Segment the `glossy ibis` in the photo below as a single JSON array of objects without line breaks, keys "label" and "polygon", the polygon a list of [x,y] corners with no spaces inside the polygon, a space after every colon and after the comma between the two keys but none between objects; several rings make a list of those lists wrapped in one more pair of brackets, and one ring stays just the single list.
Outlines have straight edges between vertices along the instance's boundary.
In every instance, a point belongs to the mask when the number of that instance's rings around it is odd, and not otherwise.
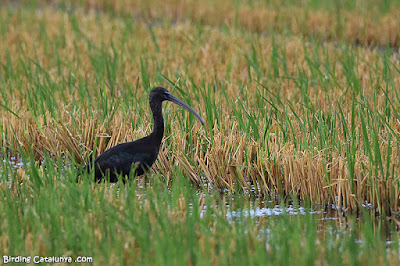
[{"label": "glossy ibis", "polygon": [[117,145],[107,150],[96,158],[93,164],[87,164],[83,170],[90,173],[94,169],[95,180],[97,181],[109,175],[110,182],[117,182],[117,175],[128,176],[131,171],[134,171],[135,176],[141,175],[151,167],[155,161],[158,155],[164,131],[164,121],[162,113],[162,102],[166,100],[173,102],[185,108],[194,114],[204,126],[204,123],[200,116],[189,106],[171,94],[170,94],[168,90],[162,87],[156,87],[151,90],[149,97],[150,106],[153,116],[154,125],[152,133],[149,135],[136,141],[124,143]]}]

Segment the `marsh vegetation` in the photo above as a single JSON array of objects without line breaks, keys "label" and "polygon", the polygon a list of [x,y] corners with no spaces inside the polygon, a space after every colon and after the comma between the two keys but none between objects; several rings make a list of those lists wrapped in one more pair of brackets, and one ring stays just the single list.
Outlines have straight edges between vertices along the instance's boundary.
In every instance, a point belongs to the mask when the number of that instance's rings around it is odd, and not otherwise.
[{"label": "marsh vegetation", "polygon": [[[95,263],[182,264],[285,264],[293,262],[308,265],[312,263],[355,264],[398,263],[398,236],[395,230],[399,211],[400,143],[400,22],[400,8],[395,1],[311,1],[241,1],[52,1],[3,1],[0,7],[0,121],[2,165],[0,188],[0,249],[6,254],[27,254],[93,256]],[[151,132],[152,118],[148,103],[149,90],[156,86],[163,86],[196,110],[205,121],[204,128],[195,118],[171,104],[164,105],[165,133],[158,159],[146,177],[133,178],[125,184],[94,183],[89,177],[79,184],[75,183],[77,168],[116,144],[141,138]],[[305,215],[252,216],[248,214],[251,210],[291,204],[297,208],[301,202]],[[334,219],[324,219],[313,212],[316,206],[340,210]]]}]

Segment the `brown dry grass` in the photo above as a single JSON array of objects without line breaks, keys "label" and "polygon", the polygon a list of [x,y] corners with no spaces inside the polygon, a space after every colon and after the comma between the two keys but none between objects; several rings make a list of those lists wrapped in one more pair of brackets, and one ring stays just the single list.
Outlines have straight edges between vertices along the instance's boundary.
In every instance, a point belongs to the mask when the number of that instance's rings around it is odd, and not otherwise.
[{"label": "brown dry grass", "polygon": [[[154,2],[144,7],[125,1],[113,1],[107,5],[101,1],[87,1],[85,8],[74,12],[81,34],[75,33],[71,14],[46,6],[33,12],[22,9],[12,12],[0,8],[0,16],[8,22],[0,44],[0,51],[7,51],[17,77],[4,80],[2,86],[5,93],[0,97],[21,119],[4,109],[0,110],[3,129],[1,144],[14,155],[18,155],[18,148],[34,151],[37,161],[43,160],[45,151],[56,158],[68,154],[81,163],[87,158],[97,142],[97,154],[119,143],[136,139],[150,133],[151,119],[148,114],[139,128],[132,129],[131,122],[139,122],[139,115],[133,106],[126,112],[117,109],[114,116],[102,118],[102,109],[94,110],[90,116],[82,116],[82,109],[91,108],[85,99],[85,106],[74,105],[72,100],[81,98],[78,90],[65,89],[53,93],[53,98],[59,107],[57,119],[47,112],[36,117],[28,108],[28,96],[40,82],[45,82],[47,77],[56,83],[64,84],[70,76],[77,78],[74,84],[78,88],[82,86],[79,81],[85,81],[89,94],[97,96],[100,85],[96,81],[92,58],[95,54],[88,43],[105,48],[105,53],[97,55],[115,58],[115,50],[120,55],[115,83],[135,86],[136,96],[139,102],[148,95],[144,87],[134,85],[142,81],[140,59],[146,60],[153,84],[160,59],[164,62],[160,72],[171,79],[178,72],[181,85],[221,83],[230,100],[226,101],[220,90],[212,91],[210,96],[218,106],[221,122],[208,121],[212,135],[197,123],[193,124],[190,147],[187,140],[188,133],[180,129],[181,124],[173,119],[168,120],[171,134],[165,138],[162,151],[154,168],[169,179],[173,179],[176,166],[195,182],[200,183],[205,179],[217,187],[233,189],[235,182],[245,189],[249,189],[249,183],[257,184],[262,192],[293,194],[320,203],[330,203],[356,210],[364,201],[394,212],[399,212],[399,146],[396,141],[392,147],[389,168],[393,173],[388,181],[380,174],[371,177],[367,167],[370,163],[361,143],[357,147],[354,179],[352,183],[348,170],[346,154],[341,150],[332,152],[329,159],[322,150],[312,151],[295,146],[296,140],[303,139],[304,129],[293,113],[303,114],[302,96],[292,79],[274,78],[270,62],[275,44],[286,61],[287,72],[294,77],[299,77],[298,68],[311,80],[314,74],[307,61],[309,54],[322,60],[328,55],[331,68],[335,70],[333,88],[324,92],[318,79],[309,91],[309,99],[323,114],[331,114],[341,103],[346,123],[350,125],[352,94],[342,67],[345,51],[335,42],[324,42],[323,49],[315,50],[314,43],[308,43],[302,36],[317,36],[325,40],[342,38],[363,44],[370,44],[398,46],[399,9],[395,9],[376,20],[371,20],[372,11],[363,14],[343,13],[343,30],[339,37],[335,17],[323,11],[308,12],[305,18],[303,9],[297,8],[270,9],[260,6],[249,7],[237,10],[229,4],[200,5],[200,3]],[[276,120],[272,121],[268,135],[269,147],[262,146],[262,141],[243,131],[234,117],[232,106],[240,107],[238,100],[244,102],[246,111],[257,113],[259,106],[256,96],[261,87],[254,81],[255,71],[248,71],[248,64],[243,54],[248,55],[253,46],[256,50],[260,72],[269,74],[260,77],[260,82],[282,97],[284,104],[292,103],[293,111],[283,107],[277,113],[287,113],[292,123],[294,135],[289,135],[286,144],[282,144],[282,132]],[[382,113],[385,107],[386,97],[379,88],[386,88],[386,83],[382,80],[383,64],[379,51],[360,47],[354,49],[355,74],[360,78],[363,95],[376,95],[375,102],[371,96],[364,103]],[[127,31],[125,21],[105,11],[109,4],[122,17],[132,13],[136,20],[133,28]],[[159,50],[155,47],[146,23],[149,19],[172,21],[176,24],[162,23],[153,27]],[[394,133],[384,126],[379,132],[382,155],[387,149],[387,136]],[[36,80],[26,74],[23,63],[27,64],[33,58],[47,74],[32,64],[31,70]],[[281,35],[257,34],[271,29],[279,32],[288,27],[295,35]],[[399,137],[400,123],[392,116],[387,123]],[[194,103],[194,107],[204,118],[207,112],[202,101]],[[58,68],[53,44],[61,40],[64,44],[56,46],[57,57],[62,58],[61,72]],[[259,135],[263,136],[267,121],[260,118],[258,122]],[[393,75],[393,88],[400,88],[400,75]],[[231,27],[231,34],[225,34],[215,25]],[[362,136],[362,129],[359,123],[355,126],[356,136]],[[393,54],[389,60],[399,68],[398,58]],[[7,54],[2,52],[0,60],[4,65],[8,61]],[[124,98],[123,94],[116,90],[114,99]],[[285,72],[283,64],[279,64],[279,72],[282,77]],[[241,26],[245,31],[233,28],[235,23]],[[341,128],[341,121],[336,121],[336,128]],[[194,93],[189,90],[190,98],[194,100]],[[141,106],[148,113],[148,104]],[[5,76],[5,70],[0,70],[1,75]],[[43,26],[47,37],[43,38]],[[116,50],[111,49],[111,42]]]},{"label": "brown dry grass", "polygon": [[[312,36],[326,40],[343,39],[364,45],[392,46],[398,48],[400,44],[400,9],[394,3],[384,12],[379,10],[379,4],[374,1],[355,1],[354,7],[346,9],[342,2],[340,7],[331,4],[329,9],[324,9],[322,5],[313,9],[308,1],[295,4],[286,4],[278,0],[268,1],[268,3],[261,1],[240,2],[230,1],[177,1],[173,0],[163,1],[145,1],[117,0],[111,1],[103,0],[99,1],[87,0],[85,1],[71,1],[67,8],[80,8],[85,11],[108,12],[124,16],[131,16],[136,20],[142,21],[165,20],[177,22],[189,20],[206,25],[220,26],[224,25],[230,27],[238,26],[251,31],[258,32],[283,31],[288,30],[295,34],[301,34],[307,36]],[[55,0],[47,0],[47,5],[58,6],[63,6],[63,1]]]}]

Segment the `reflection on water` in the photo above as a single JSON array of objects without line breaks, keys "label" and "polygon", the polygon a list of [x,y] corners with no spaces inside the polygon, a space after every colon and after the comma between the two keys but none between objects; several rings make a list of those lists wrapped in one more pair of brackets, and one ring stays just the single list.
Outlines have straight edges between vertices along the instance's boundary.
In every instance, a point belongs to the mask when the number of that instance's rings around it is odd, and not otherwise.
[{"label": "reflection on water", "polygon": [[9,171],[16,170],[24,165],[23,161],[19,158],[15,157],[11,157],[9,158],[4,158],[2,161],[1,166],[1,173],[7,172],[10,175]]},{"label": "reflection on water", "polygon": [[302,207],[292,207],[294,206],[283,207],[279,205],[275,206],[271,208],[263,207],[257,207],[253,209],[252,209],[237,211],[228,212],[227,214],[227,218],[234,218],[243,216],[253,218],[263,217],[270,216],[276,216],[284,214],[291,215],[305,215],[306,213],[307,212],[311,214],[321,213],[321,211],[315,210],[307,210],[306,208]]}]

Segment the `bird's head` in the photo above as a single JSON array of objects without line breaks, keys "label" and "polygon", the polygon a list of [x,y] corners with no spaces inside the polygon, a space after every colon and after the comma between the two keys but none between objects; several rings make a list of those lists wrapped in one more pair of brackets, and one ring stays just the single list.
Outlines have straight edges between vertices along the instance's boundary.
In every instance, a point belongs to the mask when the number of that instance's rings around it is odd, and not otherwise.
[{"label": "bird's head", "polygon": [[185,103],[174,96],[166,89],[162,87],[156,87],[151,90],[149,97],[150,103],[160,102],[160,103],[166,100],[177,104],[183,107],[194,114],[200,121],[204,126],[204,122],[198,114],[189,106]]},{"label": "bird's head", "polygon": [[169,99],[167,98],[171,95],[169,91],[166,89],[162,87],[156,87],[152,89],[149,96],[150,101],[155,100],[156,100],[161,102]]}]

